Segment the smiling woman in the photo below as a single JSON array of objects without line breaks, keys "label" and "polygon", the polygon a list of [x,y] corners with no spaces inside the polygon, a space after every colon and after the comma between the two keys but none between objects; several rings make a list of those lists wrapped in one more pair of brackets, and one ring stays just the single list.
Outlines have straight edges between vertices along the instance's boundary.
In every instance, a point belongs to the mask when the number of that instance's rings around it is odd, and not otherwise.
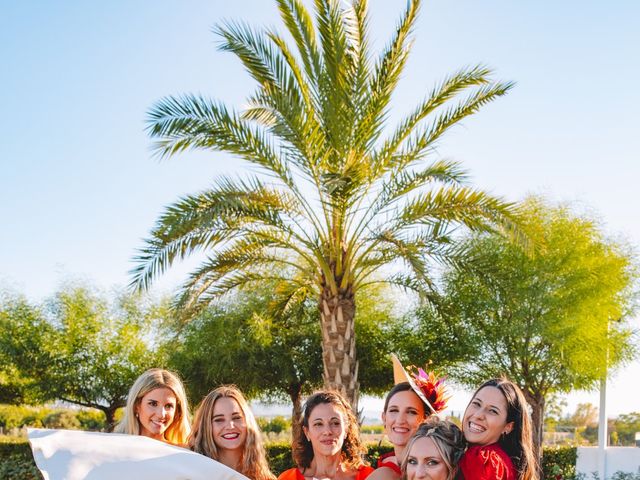
[{"label": "smiling woman", "polygon": [[162,369],[155,368],[146,371],[137,378],[129,392],[123,418],[115,427],[114,432],[135,435],[141,435],[176,445],[185,445],[190,428],[188,405],[183,385],[177,375],[172,372]]},{"label": "smiling woman", "polygon": [[460,469],[465,478],[481,480],[537,480],[538,474],[532,448],[532,437],[531,420],[526,401],[522,392],[513,382],[505,379],[492,379],[480,386],[473,396],[463,415],[463,433],[470,446],[460,462]]},{"label": "smiling woman", "polygon": [[448,398],[442,381],[436,378],[432,373],[428,374],[420,369],[413,375],[409,375],[396,356],[392,354],[392,358],[395,384],[386,397],[382,415],[382,419],[386,436],[393,445],[394,450],[380,457],[376,471],[371,475],[370,480],[399,480],[402,474],[400,466],[404,457],[407,444],[416,431],[421,422],[431,415],[440,412],[446,408]]},{"label": "smiling woman", "polygon": [[270,471],[262,441],[260,431],[254,416],[240,390],[233,386],[221,386],[210,392],[202,401],[195,415],[193,427],[188,443],[190,449],[220,462],[253,480],[275,480],[275,476]]},{"label": "smiling woman", "polygon": [[277,479],[282,480],[364,480],[374,469],[365,465],[362,459],[364,448],[360,442],[358,424],[350,405],[342,395],[334,391],[318,391],[309,397],[304,405],[300,428],[294,430],[293,449],[293,457],[297,467],[285,471]]}]

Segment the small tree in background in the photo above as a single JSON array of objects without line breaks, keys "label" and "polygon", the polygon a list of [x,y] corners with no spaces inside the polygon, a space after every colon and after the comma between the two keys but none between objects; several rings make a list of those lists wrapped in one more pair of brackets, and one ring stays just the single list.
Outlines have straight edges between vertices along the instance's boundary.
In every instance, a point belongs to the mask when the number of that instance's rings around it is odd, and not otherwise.
[{"label": "small tree in background", "polygon": [[85,407],[95,408],[104,412],[109,430],[114,425],[116,409],[124,406],[129,388],[141,372],[162,363],[160,358],[148,341],[155,323],[165,320],[168,308],[143,301],[142,297],[125,294],[119,296],[111,303],[88,288],[71,286],[62,289],[51,299],[40,306],[31,304],[22,296],[5,297],[0,307],[0,355],[7,363],[2,366],[5,371],[15,372],[7,388],[19,389],[21,393],[11,400],[17,404],[29,399],[35,402],[57,399]]},{"label": "small tree in background", "polygon": [[[214,387],[227,383],[235,383],[248,397],[276,400],[291,400],[293,418],[300,417],[302,397],[322,385],[322,358],[319,326],[316,317],[316,306],[308,301],[300,303],[286,315],[275,318],[271,316],[274,284],[266,282],[256,288],[239,290],[209,307],[195,319],[183,326],[175,325],[175,341],[167,342],[170,365],[182,375],[192,400],[196,403]],[[391,382],[389,351],[393,350],[391,332],[402,320],[392,315],[391,303],[387,300],[388,292],[372,287],[362,301],[356,320],[356,334],[360,337],[361,353],[367,360],[360,373],[364,392],[377,394],[388,388]]]},{"label": "small tree in background", "polygon": [[532,409],[536,447],[541,444],[545,402],[549,394],[596,387],[607,369],[613,370],[634,358],[637,352],[635,334],[626,322],[634,306],[633,288],[636,275],[631,253],[622,246],[604,237],[595,221],[574,215],[568,208],[547,206],[541,199],[530,199],[523,205],[524,227],[541,247],[531,256],[516,245],[497,235],[474,235],[465,242],[470,256],[475,259],[466,269],[449,270],[444,276],[444,293],[439,309],[424,306],[419,313],[422,346],[439,365],[443,365],[454,378],[472,388],[489,378],[506,375],[521,387]]}]

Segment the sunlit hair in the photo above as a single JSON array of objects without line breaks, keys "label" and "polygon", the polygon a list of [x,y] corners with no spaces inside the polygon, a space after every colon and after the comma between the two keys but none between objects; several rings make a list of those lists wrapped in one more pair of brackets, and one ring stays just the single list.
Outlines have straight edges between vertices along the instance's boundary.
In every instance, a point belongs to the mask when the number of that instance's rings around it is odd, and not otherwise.
[{"label": "sunlit hair", "polygon": [[310,467],[314,454],[312,443],[307,439],[302,427],[309,429],[309,419],[312,412],[316,407],[322,404],[336,405],[342,414],[345,425],[345,436],[341,451],[341,463],[345,468],[355,470],[365,464],[361,457],[366,450],[360,441],[358,423],[349,403],[339,392],[331,390],[317,391],[307,399],[303,407],[302,417],[298,420],[301,428],[294,429],[295,435],[292,444],[292,453],[294,461],[299,469],[303,470]]},{"label": "sunlit hair", "polygon": [[123,417],[114,429],[114,432],[135,435],[141,435],[141,427],[136,415],[136,411],[143,397],[153,390],[160,388],[169,388],[174,394],[176,398],[176,409],[173,421],[164,433],[164,437],[167,442],[178,445],[185,444],[190,431],[190,421],[187,398],[182,382],[176,374],[167,370],[154,368],[146,371],[137,378],[129,391]]},{"label": "sunlit hair", "polygon": [[214,439],[213,424],[214,407],[217,400],[221,398],[229,398],[236,401],[242,413],[247,430],[245,443],[242,454],[239,472],[253,480],[275,480],[275,476],[271,472],[267,461],[260,430],[253,414],[246,400],[240,390],[232,385],[225,385],[217,388],[212,391],[204,398],[196,411],[192,431],[187,443],[190,449],[218,461],[220,457],[220,453]]},{"label": "sunlit hair", "polygon": [[400,382],[393,387],[386,396],[384,404],[383,412],[387,413],[388,406],[392,397],[397,393],[405,391],[411,391],[418,399],[422,405],[425,417],[429,415],[430,409],[420,397],[416,394],[411,386],[408,382]]},{"label": "sunlit hair", "polygon": [[464,453],[466,447],[466,443],[462,431],[452,422],[439,419],[437,416],[431,416],[423,423],[418,428],[410,440],[405,451],[406,453],[401,465],[402,477],[403,480],[407,480],[407,473],[408,458],[412,453],[412,449],[416,441],[421,438],[429,438],[434,442],[435,446],[447,468],[447,480],[453,480],[456,476],[458,469],[458,464]]},{"label": "sunlit hair", "polygon": [[486,387],[494,387],[501,391],[507,403],[507,423],[513,422],[513,429],[507,434],[501,435],[498,443],[511,459],[518,472],[518,480],[534,480],[538,478],[537,471],[537,463],[533,451],[533,437],[531,420],[527,402],[519,387],[506,378],[486,380],[474,393],[472,400],[480,390]]}]

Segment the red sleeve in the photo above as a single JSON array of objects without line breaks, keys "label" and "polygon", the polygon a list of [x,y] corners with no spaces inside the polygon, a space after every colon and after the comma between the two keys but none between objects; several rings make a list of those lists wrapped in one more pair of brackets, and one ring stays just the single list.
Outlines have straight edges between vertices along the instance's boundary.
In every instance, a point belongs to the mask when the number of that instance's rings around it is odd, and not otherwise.
[{"label": "red sleeve", "polygon": [[472,447],[467,450],[460,462],[460,469],[465,479],[474,480],[516,480],[515,469],[510,459],[500,447],[494,448],[490,447]]},{"label": "red sleeve", "polygon": [[358,473],[356,477],[356,480],[363,480],[371,474],[374,470],[375,469],[369,466],[363,466],[359,468]]}]

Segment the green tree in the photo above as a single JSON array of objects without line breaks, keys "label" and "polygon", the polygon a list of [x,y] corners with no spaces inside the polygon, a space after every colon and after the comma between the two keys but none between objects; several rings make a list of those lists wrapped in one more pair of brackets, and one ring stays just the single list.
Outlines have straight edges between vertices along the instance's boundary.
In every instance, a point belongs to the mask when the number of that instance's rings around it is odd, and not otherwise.
[{"label": "green tree", "polygon": [[[316,307],[310,301],[299,305],[296,310],[278,318],[270,317],[273,288],[272,284],[266,283],[253,289],[239,289],[223,300],[211,305],[196,318],[176,331],[176,341],[166,343],[170,347],[169,362],[183,377],[191,398],[201,398],[219,384],[234,383],[250,398],[256,397],[273,400],[289,399],[293,407],[293,418],[300,416],[302,395],[310,393],[322,383],[322,357],[319,326],[316,317]],[[367,361],[362,373],[363,389],[366,393],[379,393],[390,386],[390,378],[388,352],[393,349],[389,333],[402,319],[392,316],[390,303],[383,297],[384,291],[371,287],[367,296],[361,303],[356,320],[356,333],[360,338],[361,352]]]},{"label": "green tree", "polygon": [[516,245],[497,235],[477,235],[468,239],[467,247],[474,260],[466,269],[451,270],[444,275],[444,293],[442,309],[424,308],[422,313],[425,346],[463,384],[474,386],[491,377],[506,375],[521,387],[532,410],[536,444],[540,446],[546,397],[551,394],[596,387],[607,369],[614,369],[637,355],[634,333],[625,321],[632,311],[634,296],[632,291],[636,274],[631,255],[624,247],[604,237],[596,222],[588,218],[576,216],[568,208],[547,206],[541,199],[529,199],[522,207],[526,220],[523,227],[541,247],[531,256]]},{"label": "green tree", "polygon": [[614,422],[614,427],[618,437],[619,442],[623,445],[634,446],[635,444],[635,435],[640,432],[640,412],[631,412],[631,413],[619,415]]},{"label": "green tree", "polygon": [[[292,45],[275,30],[255,30],[242,23],[226,23],[216,28],[222,50],[235,54],[258,85],[241,112],[199,95],[168,96],[149,112],[149,130],[160,156],[169,157],[191,148],[227,152],[248,162],[256,173],[240,178],[219,178],[211,189],[179,200],[162,214],[137,259],[132,284],[144,290],[176,261],[203,249],[209,256],[184,285],[177,303],[186,318],[232,288],[272,279],[278,281],[279,305],[284,309],[292,299],[311,296],[318,305],[320,316],[324,385],[344,392],[355,405],[359,389],[354,326],[357,293],[367,284],[383,280],[425,293],[431,288],[429,259],[450,260],[455,256],[449,233],[453,227],[464,226],[478,230],[512,226],[512,206],[481,191],[465,186],[466,174],[456,162],[431,159],[436,144],[447,130],[509,90],[513,84],[491,81],[491,71],[483,66],[465,67],[444,79],[395,127],[389,125],[391,98],[407,62],[420,1],[410,0],[389,43],[376,59],[370,47],[367,1],[316,0],[314,19],[301,0],[276,0]],[[404,269],[384,278],[383,267],[404,265]],[[292,275],[278,276],[285,266],[294,270]]]},{"label": "green tree", "polygon": [[[51,300],[40,306],[30,304],[25,298],[18,296],[5,298],[0,307],[0,355],[16,373],[15,381],[30,397],[39,401],[57,399],[78,405],[98,409],[104,413],[109,428],[113,427],[115,411],[124,405],[129,388],[142,371],[159,363],[159,357],[143,338],[151,333],[152,324],[163,319],[168,309],[160,305],[145,304],[139,296],[121,295],[111,304],[85,287],[67,287],[58,292]],[[19,402],[25,400],[23,396],[13,399]]]}]

